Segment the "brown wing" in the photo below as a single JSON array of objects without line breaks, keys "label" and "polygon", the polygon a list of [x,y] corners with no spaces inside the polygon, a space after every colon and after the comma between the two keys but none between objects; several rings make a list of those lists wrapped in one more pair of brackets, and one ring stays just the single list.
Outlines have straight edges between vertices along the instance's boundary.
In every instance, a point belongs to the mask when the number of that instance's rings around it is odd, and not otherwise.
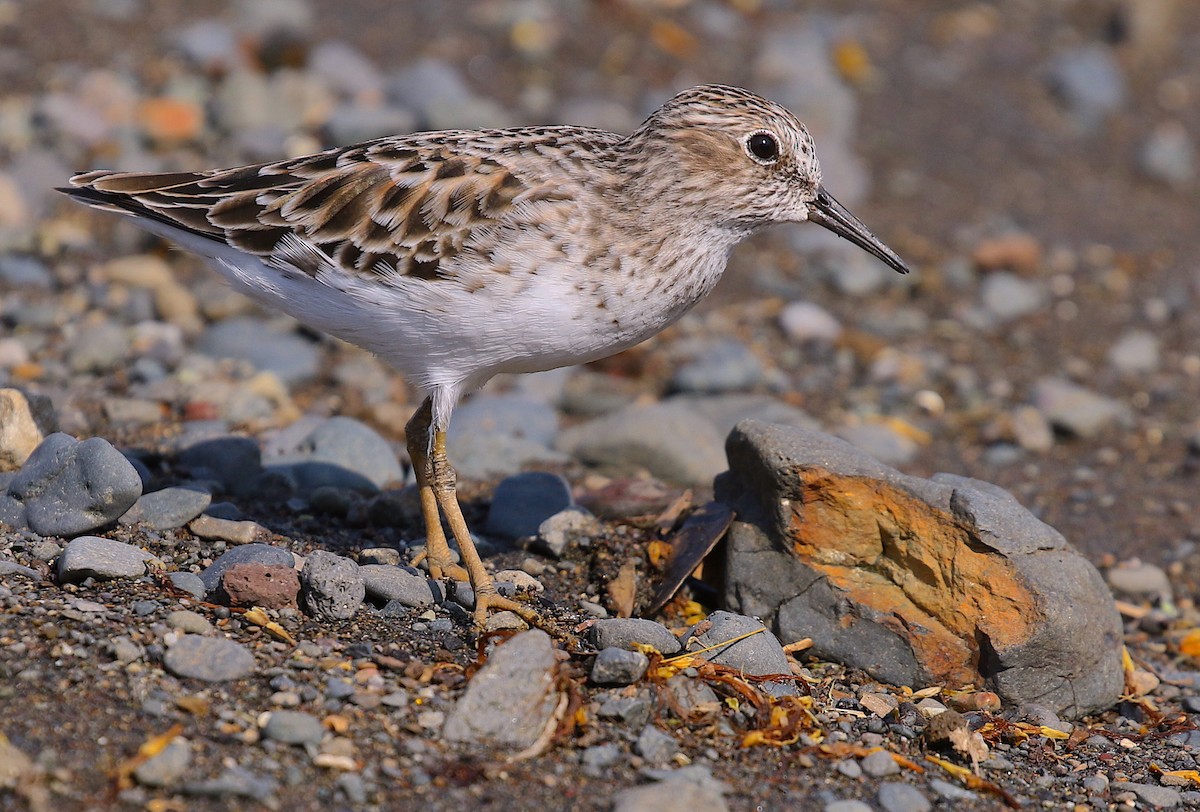
[{"label": "brown wing", "polygon": [[[123,211],[228,244],[266,260],[279,255],[290,233],[317,249],[301,270],[314,276],[330,263],[348,273],[437,277],[440,265],[460,252],[473,231],[499,222],[518,204],[563,199],[551,185],[522,178],[489,153],[488,145],[446,135],[439,139],[388,139],[299,158],[240,168],[191,173],[142,174],[100,171],[76,175],[64,192],[90,205]],[[296,267],[299,252],[290,251],[288,264]]]}]

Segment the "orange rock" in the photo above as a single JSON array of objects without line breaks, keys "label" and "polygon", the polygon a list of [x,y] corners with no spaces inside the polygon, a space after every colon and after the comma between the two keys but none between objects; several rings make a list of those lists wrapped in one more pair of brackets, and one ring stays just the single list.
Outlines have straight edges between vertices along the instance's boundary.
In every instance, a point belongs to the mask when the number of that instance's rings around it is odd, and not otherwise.
[{"label": "orange rock", "polygon": [[169,97],[159,97],[143,101],[138,110],[138,122],[143,132],[152,140],[157,142],[174,143],[196,140],[201,133],[204,123],[204,112],[200,105],[194,101]]},{"label": "orange rock", "polygon": [[1032,236],[1022,233],[1011,233],[981,241],[976,247],[972,257],[973,264],[984,270],[1010,270],[1018,274],[1031,275],[1039,269],[1042,261],[1042,247]]}]

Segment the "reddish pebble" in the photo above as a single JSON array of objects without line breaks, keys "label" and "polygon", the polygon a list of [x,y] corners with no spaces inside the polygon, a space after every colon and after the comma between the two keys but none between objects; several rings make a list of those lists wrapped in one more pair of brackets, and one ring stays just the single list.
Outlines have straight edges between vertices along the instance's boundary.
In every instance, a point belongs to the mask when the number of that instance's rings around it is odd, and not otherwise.
[{"label": "reddish pebble", "polygon": [[228,603],[235,606],[257,606],[265,608],[295,607],[300,587],[298,575],[294,569],[286,566],[249,563],[231,565],[222,575],[221,586]]},{"label": "reddish pebble", "polygon": [[953,708],[961,712],[978,711],[995,711],[1001,708],[1001,700],[996,693],[988,691],[966,694],[951,698],[948,703]]}]

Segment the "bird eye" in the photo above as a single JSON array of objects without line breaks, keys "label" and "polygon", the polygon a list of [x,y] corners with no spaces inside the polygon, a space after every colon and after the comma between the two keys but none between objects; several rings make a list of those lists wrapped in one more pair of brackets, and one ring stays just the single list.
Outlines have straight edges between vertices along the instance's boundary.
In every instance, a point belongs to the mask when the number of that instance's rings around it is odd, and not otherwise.
[{"label": "bird eye", "polygon": [[746,142],[746,147],[750,155],[760,163],[773,163],[779,158],[778,144],[774,136],[766,132],[759,132],[750,136]]}]

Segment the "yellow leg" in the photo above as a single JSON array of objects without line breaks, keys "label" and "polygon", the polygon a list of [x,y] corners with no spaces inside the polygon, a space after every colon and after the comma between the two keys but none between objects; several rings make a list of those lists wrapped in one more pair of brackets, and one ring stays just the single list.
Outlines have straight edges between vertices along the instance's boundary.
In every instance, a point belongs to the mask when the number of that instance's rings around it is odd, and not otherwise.
[{"label": "yellow leg", "polygon": [[425,551],[413,559],[413,565],[426,561],[431,576],[435,579],[450,577],[456,580],[469,580],[468,571],[453,563],[451,552],[439,518],[437,499],[431,485],[431,468],[429,464],[430,433],[432,429],[432,409],[430,400],[426,399],[406,426],[406,444],[418,484],[421,507],[426,530],[426,540]]},{"label": "yellow leg", "polygon": [[484,567],[471,536],[457,499],[456,488],[456,475],[448,460],[446,452],[446,432],[435,429],[432,455],[429,461],[432,491],[458,545],[475,597],[474,617],[477,624],[483,626],[490,610],[507,610],[513,612],[532,625],[545,625],[537,613],[525,605],[499,595],[493,580]]}]

